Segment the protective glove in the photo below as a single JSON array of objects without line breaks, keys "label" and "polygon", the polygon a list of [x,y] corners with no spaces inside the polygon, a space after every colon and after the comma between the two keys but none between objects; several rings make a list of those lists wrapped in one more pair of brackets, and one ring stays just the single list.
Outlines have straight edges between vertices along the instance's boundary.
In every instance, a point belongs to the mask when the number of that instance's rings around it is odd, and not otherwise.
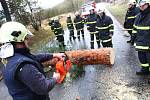
[{"label": "protective glove", "polygon": [[53,74],[53,79],[57,81],[59,81],[60,77],[60,74],[55,72]]},{"label": "protective glove", "polygon": [[60,60],[64,59],[66,56],[64,53],[54,53],[53,56],[54,58],[58,58]]}]

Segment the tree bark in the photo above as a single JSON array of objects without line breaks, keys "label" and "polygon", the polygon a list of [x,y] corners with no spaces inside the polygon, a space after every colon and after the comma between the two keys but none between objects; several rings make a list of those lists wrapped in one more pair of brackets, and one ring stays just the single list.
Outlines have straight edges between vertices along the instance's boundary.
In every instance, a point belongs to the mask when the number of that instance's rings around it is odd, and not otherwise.
[{"label": "tree bark", "polygon": [[6,19],[6,21],[11,21],[12,20],[11,17],[8,7],[7,2],[6,4],[6,0],[0,0],[2,7],[3,8]]},{"label": "tree bark", "polygon": [[[80,50],[66,51],[65,53],[69,58],[73,64],[82,65],[92,65],[99,64],[110,65],[110,66],[114,64],[115,56],[114,49],[112,48],[102,48],[98,49],[84,50]],[[54,65],[52,66],[56,65],[56,64],[59,60],[57,58],[53,58],[53,59],[43,63],[45,65]]]},{"label": "tree bark", "polygon": [[80,65],[89,65],[98,64],[113,65],[114,63],[114,57],[115,59],[114,50],[111,48],[100,48],[102,49],[97,49],[85,50],[81,50],[67,51],[65,52],[69,58],[72,62]]}]

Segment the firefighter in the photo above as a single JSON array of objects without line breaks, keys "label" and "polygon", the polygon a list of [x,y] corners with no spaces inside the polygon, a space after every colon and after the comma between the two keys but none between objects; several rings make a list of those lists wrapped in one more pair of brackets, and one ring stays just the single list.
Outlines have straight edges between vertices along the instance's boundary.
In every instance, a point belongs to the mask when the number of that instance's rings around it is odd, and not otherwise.
[{"label": "firefighter", "polygon": [[67,20],[67,25],[69,32],[70,30],[70,36],[69,38],[71,41],[72,37],[75,41],[76,37],[74,35],[74,26],[70,15],[68,15]]},{"label": "firefighter", "polygon": [[54,33],[57,38],[58,42],[59,42],[59,46],[60,48],[64,48],[65,47],[64,38],[64,31],[60,23],[58,18],[56,18],[54,24]]},{"label": "firefighter", "polygon": [[128,29],[128,33],[130,34],[130,40],[126,42],[128,43],[131,43],[133,45],[134,44],[134,40],[135,40],[133,37],[132,31],[135,18],[136,18],[136,16],[140,11],[138,7],[136,7],[136,1],[134,0],[130,0],[128,4],[128,9],[126,13],[124,25],[124,28]]},{"label": "firefighter", "polygon": [[136,73],[138,75],[146,75],[150,74],[150,0],[141,0],[139,3],[141,12],[138,14],[135,20],[133,27],[133,33],[135,38],[136,36],[135,44],[134,44],[136,49],[138,52],[138,57],[141,64],[141,68],[139,72],[138,70]]},{"label": "firefighter", "polygon": [[54,32],[54,19],[50,19],[49,23],[48,23],[51,28],[52,32]]},{"label": "firefighter", "polygon": [[35,55],[31,54],[29,49],[28,44],[29,41],[33,35],[29,30],[25,28],[25,26],[20,23],[16,22],[7,22],[1,26],[0,33],[0,43],[2,44],[0,52],[0,56],[3,60],[3,64],[5,65],[3,72],[4,81],[8,89],[10,95],[12,96],[13,100],[50,100],[48,94],[49,91],[53,88],[56,83],[60,78],[60,74],[56,73],[54,73],[53,78],[49,79],[48,77],[47,79],[43,70],[42,62],[49,60],[55,57],[59,59],[63,59],[64,54],[60,53],[56,54],[48,54],[50,53]]},{"label": "firefighter", "polygon": [[97,14],[95,12],[93,7],[89,8],[89,11],[90,13],[87,18],[87,23],[86,21],[87,25],[87,29],[90,33],[91,41],[90,40],[91,44],[91,49],[94,49],[94,35],[96,35],[96,39],[98,46],[99,49],[100,47],[99,34],[97,34],[96,29],[96,28]]},{"label": "firefighter", "polygon": [[97,32],[98,32],[101,43],[103,47],[113,47],[112,42],[112,38],[114,29],[113,22],[111,18],[112,17],[110,17],[105,14],[105,10],[104,9],[100,9],[97,13],[98,13],[98,17],[96,25]]},{"label": "firefighter", "polygon": [[84,38],[84,19],[81,17],[79,12],[75,12],[75,17],[74,21],[75,27],[77,31],[77,36],[80,41],[80,31],[82,35],[82,38]]}]

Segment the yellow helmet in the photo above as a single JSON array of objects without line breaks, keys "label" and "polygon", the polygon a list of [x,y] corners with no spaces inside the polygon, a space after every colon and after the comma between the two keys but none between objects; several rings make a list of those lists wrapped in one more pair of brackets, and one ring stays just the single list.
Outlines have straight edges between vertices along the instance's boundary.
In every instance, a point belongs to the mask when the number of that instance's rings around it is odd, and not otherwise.
[{"label": "yellow helmet", "polygon": [[7,22],[3,24],[0,29],[0,43],[16,42],[23,42],[25,39],[27,35],[32,36],[34,35],[22,24],[18,22]]}]

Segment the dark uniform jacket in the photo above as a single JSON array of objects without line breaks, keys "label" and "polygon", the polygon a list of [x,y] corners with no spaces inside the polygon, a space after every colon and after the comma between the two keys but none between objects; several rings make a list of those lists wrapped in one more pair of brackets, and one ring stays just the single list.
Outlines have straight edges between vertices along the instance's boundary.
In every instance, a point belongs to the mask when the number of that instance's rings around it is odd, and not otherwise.
[{"label": "dark uniform jacket", "polygon": [[150,49],[150,7],[149,7],[140,13],[138,15],[135,20],[134,24],[134,28],[132,33],[133,33],[136,38],[136,49],[140,50],[149,51]]},{"label": "dark uniform jacket", "polygon": [[101,40],[106,40],[111,38],[110,35],[111,33],[113,36],[114,26],[113,28],[113,23],[112,19],[108,16],[105,15],[101,17],[99,15],[98,17],[96,25],[97,33],[98,31]]},{"label": "dark uniform jacket", "polygon": [[49,22],[49,26],[51,27],[52,32],[54,32],[54,20],[52,20]]},{"label": "dark uniform jacket", "polygon": [[57,38],[57,39],[59,42],[63,42],[64,40],[64,36],[63,38],[64,32],[64,31],[60,23],[58,22],[60,21],[54,23],[54,33]]},{"label": "dark uniform jacket", "polygon": [[134,6],[135,7],[131,8],[128,9],[125,17],[124,28],[131,29],[133,29],[134,19],[135,21],[136,15],[140,12],[139,8]]},{"label": "dark uniform jacket", "polygon": [[96,30],[96,26],[97,16],[94,12],[94,14],[90,14],[87,18],[87,23],[86,21],[87,25],[87,29],[91,32],[95,32]]},{"label": "dark uniform jacket", "polygon": [[72,21],[71,18],[72,17],[67,17],[67,26],[69,30],[74,30],[74,26]]},{"label": "dark uniform jacket", "polygon": [[28,49],[24,48],[19,48],[21,49],[15,49],[15,53],[14,56],[8,58],[6,66],[3,72],[4,77],[4,81],[5,83],[8,88],[8,90],[13,99],[14,100],[49,100],[48,91],[49,91],[53,88],[56,83],[56,81],[51,79],[47,79],[45,76],[43,69],[43,67],[41,64],[41,62],[48,61],[46,60],[52,59],[53,56],[50,54],[43,54],[35,56],[29,53]]},{"label": "dark uniform jacket", "polygon": [[74,20],[74,22],[76,30],[80,30],[84,28],[84,19],[82,17],[78,16],[76,16]]}]

